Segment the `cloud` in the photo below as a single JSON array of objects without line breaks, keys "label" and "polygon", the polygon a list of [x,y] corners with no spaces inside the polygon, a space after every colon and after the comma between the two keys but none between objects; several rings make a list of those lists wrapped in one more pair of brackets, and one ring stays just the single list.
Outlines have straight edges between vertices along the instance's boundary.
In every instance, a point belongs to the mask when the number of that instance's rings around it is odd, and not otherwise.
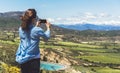
[{"label": "cloud", "polygon": [[95,19],[97,17],[95,15],[89,12],[86,12],[84,16],[85,16],[86,19]]},{"label": "cloud", "polygon": [[47,20],[51,22],[55,22],[56,21],[52,18],[47,18]]},{"label": "cloud", "polygon": [[105,20],[101,21],[97,20],[97,21],[92,22],[94,21],[88,21],[87,23],[99,25],[120,25],[120,21],[115,20],[103,21]]},{"label": "cloud", "polygon": [[112,16],[106,13],[100,13],[98,16],[101,18],[105,17],[109,17]]},{"label": "cloud", "polygon": [[74,17],[72,16],[73,17],[61,18],[63,17],[56,18],[52,19],[54,18],[48,18],[49,21],[54,24],[64,24],[69,25],[82,24],[88,23],[92,24],[101,25],[105,24],[103,25],[120,25],[120,16],[113,16],[106,13],[95,14],[89,13],[91,12],[87,12],[85,13],[81,16]]},{"label": "cloud", "polygon": [[120,19],[120,16],[117,17]]}]

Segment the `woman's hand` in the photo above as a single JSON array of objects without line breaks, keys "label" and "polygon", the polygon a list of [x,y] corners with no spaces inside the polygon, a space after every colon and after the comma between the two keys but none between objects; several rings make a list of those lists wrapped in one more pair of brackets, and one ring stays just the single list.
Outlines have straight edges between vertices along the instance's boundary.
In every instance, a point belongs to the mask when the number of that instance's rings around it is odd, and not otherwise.
[{"label": "woman's hand", "polygon": [[37,28],[38,27],[41,25],[40,21],[37,21],[36,24]]},{"label": "woman's hand", "polygon": [[[50,26],[51,26],[50,22],[47,21],[46,24],[45,22],[47,30],[50,30]],[[41,23],[40,21],[37,21],[36,24],[37,27],[40,27]]]},{"label": "woman's hand", "polygon": [[46,24],[45,22],[47,30],[50,30],[50,26],[51,26],[50,22],[47,21]]}]

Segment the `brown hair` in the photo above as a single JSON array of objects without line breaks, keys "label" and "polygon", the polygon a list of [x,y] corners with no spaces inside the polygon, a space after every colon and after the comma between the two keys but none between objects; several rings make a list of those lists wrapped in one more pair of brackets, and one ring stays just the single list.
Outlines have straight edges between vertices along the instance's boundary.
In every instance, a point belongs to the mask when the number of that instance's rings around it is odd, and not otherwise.
[{"label": "brown hair", "polygon": [[[36,18],[36,10],[34,9],[28,9],[23,16],[20,17],[20,18],[22,22],[21,26],[23,30],[29,30],[29,26],[32,22],[33,19]],[[30,17],[29,12],[29,10],[32,14]]]}]

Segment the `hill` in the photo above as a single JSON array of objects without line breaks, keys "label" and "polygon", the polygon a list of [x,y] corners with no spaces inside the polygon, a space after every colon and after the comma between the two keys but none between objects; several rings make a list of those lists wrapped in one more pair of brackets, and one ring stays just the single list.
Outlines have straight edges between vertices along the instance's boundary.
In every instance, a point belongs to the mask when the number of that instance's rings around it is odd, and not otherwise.
[{"label": "hill", "polygon": [[61,24],[59,25],[57,25],[63,27],[64,28],[78,30],[90,30],[88,29],[93,30],[98,30],[103,31],[116,30],[120,30],[120,26],[118,25],[108,25],[110,24],[107,25],[103,24],[103,25],[89,24],[73,24],[69,25]]},{"label": "hill", "polygon": [[[113,26],[117,28],[116,29],[116,30],[112,30],[110,29],[114,29],[116,28],[114,28],[110,26],[109,25],[109,29],[107,29],[107,27],[103,26],[99,27],[98,26],[98,25],[87,24],[79,25],[69,25],[69,26],[65,25],[61,27],[58,25],[59,26],[52,24],[51,28],[52,38],[56,38],[56,36],[60,39],[64,40],[65,41],[73,41],[77,42],[76,41],[78,42],[88,40],[86,39],[91,38],[91,40],[95,40],[96,39],[100,40],[102,39],[103,41],[103,38],[98,38],[101,37],[111,37],[120,36],[120,30],[117,30],[117,29],[120,29],[119,27],[115,26]],[[22,12],[16,11],[18,12],[12,12],[0,13],[0,30],[3,31],[5,30],[10,31],[18,31],[19,25],[20,27],[21,22],[19,18],[19,16],[23,14],[23,12]],[[74,26],[78,29],[79,29],[81,30],[72,29],[73,27],[74,29]],[[105,30],[105,29],[108,30],[110,31],[106,31]],[[44,25],[41,26],[44,27]],[[90,29],[93,28],[95,29]],[[67,26],[67,28],[65,27]],[[105,27],[103,28],[101,27]],[[103,31],[102,29],[103,29],[104,29]],[[62,37],[59,37],[60,36]]]},{"label": "hill", "polygon": [[0,13],[0,17],[13,18],[17,18],[23,14],[23,12],[21,11],[12,11],[14,12],[10,12]]}]

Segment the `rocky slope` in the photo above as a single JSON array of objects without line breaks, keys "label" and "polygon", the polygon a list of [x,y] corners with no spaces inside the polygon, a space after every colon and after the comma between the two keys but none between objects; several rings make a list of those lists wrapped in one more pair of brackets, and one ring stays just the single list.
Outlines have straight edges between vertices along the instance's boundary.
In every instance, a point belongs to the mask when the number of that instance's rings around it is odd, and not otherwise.
[{"label": "rocky slope", "polygon": [[65,49],[57,49],[53,50],[48,48],[49,49],[40,49],[41,55],[41,60],[44,61],[50,62],[57,63],[64,65],[68,66],[66,67],[68,68],[61,72],[70,73],[82,73],[79,71],[77,71],[70,66],[73,65],[79,65],[79,61],[78,61],[74,59],[70,56],[68,56],[65,54],[66,53],[62,51]]}]

